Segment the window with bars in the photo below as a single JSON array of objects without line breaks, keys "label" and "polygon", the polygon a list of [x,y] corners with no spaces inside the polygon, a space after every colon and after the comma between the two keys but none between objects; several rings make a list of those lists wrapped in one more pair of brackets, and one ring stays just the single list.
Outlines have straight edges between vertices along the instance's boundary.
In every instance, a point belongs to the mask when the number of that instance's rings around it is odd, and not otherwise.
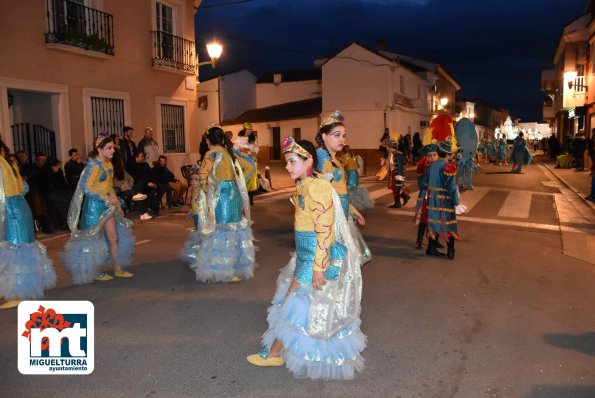
[{"label": "window with bars", "polygon": [[161,107],[162,132],[163,136],[163,149],[164,153],[181,153],[185,152],[185,141],[184,118],[184,107],[178,105],[162,104]]},{"label": "window with bars", "polygon": [[101,131],[105,131],[111,134],[121,135],[124,127],[124,101],[125,100],[99,97],[91,97],[92,120],[93,138],[97,137]]}]

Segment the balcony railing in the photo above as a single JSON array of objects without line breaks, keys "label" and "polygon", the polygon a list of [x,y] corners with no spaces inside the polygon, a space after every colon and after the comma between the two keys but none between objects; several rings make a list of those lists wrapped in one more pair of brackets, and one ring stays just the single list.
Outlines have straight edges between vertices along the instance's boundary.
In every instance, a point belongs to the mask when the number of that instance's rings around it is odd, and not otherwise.
[{"label": "balcony railing", "polygon": [[584,93],[586,90],[586,80],[585,76],[577,76],[574,81],[574,89],[575,93]]},{"label": "balcony railing", "polygon": [[196,55],[195,42],[163,31],[153,31],[153,55],[152,64],[153,66],[170,68],[192,74],[196,73]]},{"label": "balcony railing", "polygon": [[110,55],[114,55],[114,47],[113,16],[103,12],[69,0],[47,0],[47,11],[48,31],[45,35],[46,43],[54,43],[63,44],[80,48],[104,53]]}]

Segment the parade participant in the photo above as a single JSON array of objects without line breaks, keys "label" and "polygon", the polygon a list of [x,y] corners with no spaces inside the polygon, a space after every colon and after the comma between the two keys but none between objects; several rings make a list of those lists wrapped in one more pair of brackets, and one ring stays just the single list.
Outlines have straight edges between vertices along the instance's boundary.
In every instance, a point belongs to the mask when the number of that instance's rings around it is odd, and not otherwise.
[{"label": "parade participant", "polygon": [[194,165],[190,172],[191,207],[187,216],[193,220],[194,229],[190,233],[179,256],[182,261],[190,264],[195,260],[202,241],[201,235],[198,227],[199,219],[199,207],[206,205],[204,194],[200,187],[200,168],[198,165]]},{"label": "parade participant", "polygon": [[[316,143],[318,144],[317,155],[318,161],[316,165],[317,171],[323,175],[323,177],[330,180],[333,187],[339,196],[345,216],[348,220],[353,219],[362,226],[365,225],[365,219],[357,209],[349,203],[346,179],[346,173],[343,164],[336,158],[336,154],[342,151],[345,144],[345,140],[346,134],[343,122],[344,119],[340,111],[335,111],[324,119],[316,136]],[[362,260],[362,265],[371,260],[371,253],[364,240],[361,234],[353,222],[350,222],[350,226],[354,240],[359,246],[361,250]]]},{"label": "parade participant", "polygon": [[16,161],[8,162],[5,158],[8,154],[8,148],[0,139],[0,296],[6,300],[0,307],[0,309],[8,309],[17,307],[21,300],[35,300],[43,298],[45,290],[55,287],[56,281],[56,275],[44,245],[35,240],[34,227],[32,214],[28,204],[24,198],[27,190],[27,185],[21,177]]},{"label": "parade participant", "polygon": [[457,173],[459,189],[464,189],[473,190],[472,173],[479,173],[475,160],[477,151],[478,141],[475,125],[469,118],[462,118],[455,124],[455,134],[457,143],[459,146],[459,150],[457,154]]},{"label": "parade participant", "polygon": [[488,138],[483,138],[480,142],[477,149],[477,153],[484,159],[484,163],[489,163],[489,157],[488,153],[489,147],[489,143]]},{"label": "parade participant", "polygon": [[[435,144],[430,144],[421,148],[418,154],[422,158],[418,161],[417,170],[419,191],[416,206],[416,219],[419,223],[418,228],[416,244],[416,249],[421,249],[423,245],[423,240],[425,236],[427,227],[427,201],[428,171],[431,164],[438,159],[438,146]],[[436,247],[443,247],[437,240],[435,243]]]},{"label": "parade participant", "polygon": [[308,141],[296,142],[289,136],[282,144],[287,169],[292,179],[296,180],[297,191],[292,200],[295,207],[294,227],[296,251],[287,265],[280,272],[277,282],[277,289],[267,316],[269,327],[262,337],[264,349],[259,353],[248,356],[247,361],[258,366],[286,366],[297,377],[306,377],[312,379],[350,379],[365,366],[361,353],[366,346],[366,337],[361,331],[360,308],[362,284],[358,252],[349,230],[339,197],[328,181],[319,177],[314,170],[317,156],[313,144]]},{"label": "parade participant", "polygon": [[498,164],[498,141],[495,136],[492,140],[492,138],[489,139],[488,148],[488,163],[493,159],[494,163]]},{"label": "parade participant", "polygon": [[438,143],[438,154],[439,158],[432,163],[428,171],[427,184],[427,201],[426,201],[428,229],[428,236],[429,240],[426,254],[431,255],[444,256],[444,253],[438,252],[436,243],[440,236],[447,242],[447,257],[452,260],[455,252],[454,246],[455,240],[459,240],[457,229],[456,211],[462,212],[459,200],[459,193],[456,181],[457,167],[454,161],[454,152],[457,150],[448,142],[443,141]]},{"label": "parade participant", "polygon": [[218,125],[212,124],[207,131],[207,140],[211,150],[206,154],[200,173],[201,187],[206,193],[206,205],[198,207],[198,229],[202,237],[202,242],[190,267],[195,271],[197,281],[208,282],[236,282],[253,277],[255,265],[255,250],[250,222],[250,205],[244,176],[254,173],[253,166],[240,157],[236,158],[231,140]]},{"label": "parade participant", "polygon": [[245,177],[246,177],[246,188],[247,188],[250,200],[250,204],[253,204],[253,197],[255,193],[259,189],[257,172],[257,157],[259,150],[258,144],[256,138],[256,134],[253,132],[251,123],[244,123],[243,128],[239,133],[234,143],[234,149],[239,151],[239,155],[246,159],[250,164],[251,162],[255,172]]},{"label": "parade participant", "polygon": [[498,165],[502,165],[504,162],[504,165],[509,165],[506,161],[506,157],[508,149],[508,147],[505,137],[504,139],[504,134],[500,134],[500,138],[497,140],[497,144],[496,145],[497,149]]},{"label": "parade participant", "polygon": [[112,138],[104,135],[99,135],[95,141],[94,148],[79,181],[70,205],[68,217],[68,224],[71,231],[71,237],[60,257],[67,270],[71,273],[74,283],[79,284],[89,283],[93,281],[108,281],[114,278],[102,269],[105,263],[111,260],[115,277],[130,278],[135,275],[124,270],[132,261],[132,255],[135,243],[135,238],[132,232],[132,222],[124,217],[120,202],[113,188],[113,168],[111,162],[115,148]]},{"label": "parade participant", "polygon": [[394,198],[394,204],[388,206],[391,208],[399,208],[402,206],[400,200],[403,199],[403,206],[406,205],[410,198],[405,185],[405,176],[403,150],[404,141],[398,133],[391,133],[391,134],[388,140],[389,154],[389,165],[390,175],[388,185],[388,189],[390,189]]},{"label": "parade participant", "polygon": [[342,150],[341,155],[341,161],[344,165],[347,175],[348,197],[351,204],[360,211],[373,207],[374,203],[370,198],[366,188],[365,188],[359,184],[359,176],[357,164],[350,150],[349,146],[345,145]]},{"label": "parade participant", "polygon": [[514,140],[510,158],[511,163],[513,163],[513,167],[510,173],[521,173],[522,165],[529,165],[532,159],[529,150],[526,140],[523,138],[524,134],[520,131],[518,135]]}]

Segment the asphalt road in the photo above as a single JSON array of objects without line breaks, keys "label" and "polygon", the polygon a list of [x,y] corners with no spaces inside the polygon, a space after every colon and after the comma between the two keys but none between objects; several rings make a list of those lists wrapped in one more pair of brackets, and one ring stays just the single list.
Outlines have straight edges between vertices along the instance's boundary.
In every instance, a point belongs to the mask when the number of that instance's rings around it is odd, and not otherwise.
[{"label": "asphalt road", "polygon": [[475,179],[475,190],[462,193],[462,201],[471,208],[459,223],[460,240],[454,261],[426,256],[414,248],[415,234],[411,207],[387,209],[392,197],[384,184],[363,180],[378,205],[365,213],[367,224],[362,232],[375,258],[363,268],[362,330],[368,337],[368,346],[364,353],[367,368],[352,381],[329,382],[294,379],[285,368],[256,368],[247,363],[244,356],[258,351],[260,337],[266,326],[266,310],[273,295],[278,270],[286,263],[293,248],[292,209],[287,199],[289,189],[257,197],[253,213],[259,267],[254,279],[240,283],[209,285],[194,282],[194,273],[176,259],[191,224],[180,211],[150,221],[137,223],[135,230],[138,239],[132,280],[121,280],[74,287],[56,258],[66,239],[57,235],[44,239],[60,275],[59,287],[46,293],[47,300],[91,300],[95,307],[95,370],[90,376],[22,376],[17,369],[17,310],[0,311],[0,397],[61,397],[65,394],[84,397],[459,397],[595,398],[595,272],[589,258],[595,233],[592,210],[583,208],[543,166],[530,165],[522,175],[507,175],[508,167],[489,165]]}]

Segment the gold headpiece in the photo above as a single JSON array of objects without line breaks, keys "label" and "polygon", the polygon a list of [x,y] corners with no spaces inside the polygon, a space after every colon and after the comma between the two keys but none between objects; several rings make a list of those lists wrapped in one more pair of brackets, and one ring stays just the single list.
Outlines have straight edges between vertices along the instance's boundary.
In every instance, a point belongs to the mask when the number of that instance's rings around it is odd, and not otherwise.
[{"label": "gold headpiece", "polygon": [[282,147],[283,153],[291,152],[296,154],[306,159],[312,158],[312,155],[306,150],[298,144],[295,141],[293,137],[289,136],[284,139],[282,143]]},{"label": "gold headpiece", "polygon": [[110,134],[107,131],[103,130],[102,130],[98,135],[95,141],[95,148],[98,148],[102,141],[103,141],[108,138],[110,138]]},{"label": "gold headpiece", "polygon": [[209,124],[207,127],[207,131],[214,127],[216,127],[222,129],[222,127],[217,123],[216,122]]},{"label": "gold headpiece", "polygon": [[324,127],[324,126],[336,123],[343,123],[344,119],[344,117],[339,110],[337,110],[328,115],[321,123],[320,128]]}]

